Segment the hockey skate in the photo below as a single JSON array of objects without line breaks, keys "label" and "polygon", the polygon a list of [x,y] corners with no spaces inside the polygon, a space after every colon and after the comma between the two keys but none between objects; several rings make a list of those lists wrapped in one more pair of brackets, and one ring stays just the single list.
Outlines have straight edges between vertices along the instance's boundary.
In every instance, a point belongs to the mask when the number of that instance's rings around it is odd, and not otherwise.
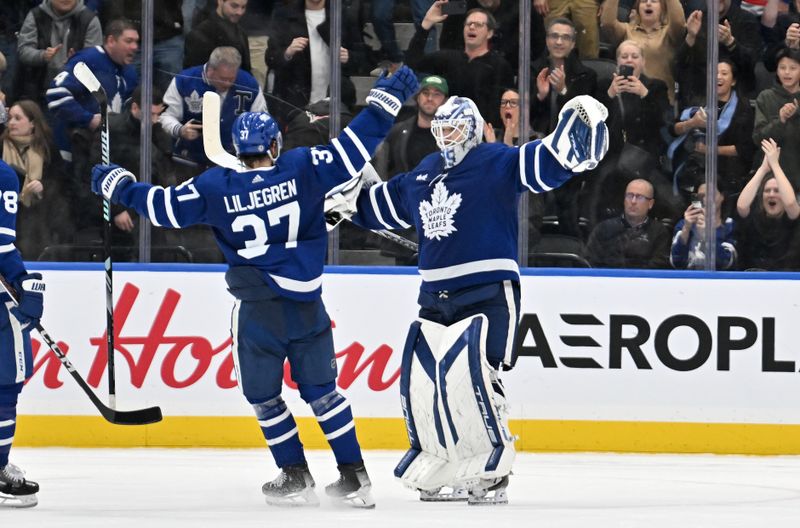
[{"label": "hockey skate", "polygon": [[468,505],[503,505],[508,504],[506,490],[509,480],[508,475],[495,479],[481,479],[473,486],[469,487]]},{"label": "hockey skate", "polygon": [[35,482],[24,479],[24,472],[17,467],[9,463],[0,470],[0,507],[5,507],[24,508],[36,506],[38,503],[38,499],[36,495],[39,489],[39,485]]},{"label": "hockey skate", "polygon": [[306,506],[319,506],[319,500],[314,490],[315,483],[306,463],[287,466],[281,469],[281,473],[272,481],[265,483],[262,488],[266,503],[271,505],[295,507]]},{"label": "hockey skate", "polygon": [[363,462],[339,465],[340,476],[338,480],[325,488],[326,494],[333,499],[346,505],[361,508],[375,508],[375,502],[370,492],[371,488],[371,483]]},{"label": "hockey skate", "polygon": [[427,502],[451,502],[466,501],[468,498],[468,492],[466,488],[459,486],[450,487],[448,486],[444,486],[440,488],[432,490],[420,490],[420,501]]}]

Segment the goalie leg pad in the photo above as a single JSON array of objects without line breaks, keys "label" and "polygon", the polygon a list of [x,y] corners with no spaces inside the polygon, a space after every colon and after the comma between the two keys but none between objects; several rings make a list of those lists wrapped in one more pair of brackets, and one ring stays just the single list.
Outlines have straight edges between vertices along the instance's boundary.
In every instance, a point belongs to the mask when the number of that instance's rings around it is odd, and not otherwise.
[{"label": "goalie leg pad", "polygon": [[492,369],[486,359],[487,317],[480,314],[447,326],[423,320],[413,323],[408,337],[401,367],[401,400],[411,447],[395,469],[395,475],[408,486],[415,489],[432,491],[444,486],[475,485],[482,479],[500,478],[509,474],[515,455],[514,440],[507,428],[507,420],[500,413],[502,404],[492,387]]}]

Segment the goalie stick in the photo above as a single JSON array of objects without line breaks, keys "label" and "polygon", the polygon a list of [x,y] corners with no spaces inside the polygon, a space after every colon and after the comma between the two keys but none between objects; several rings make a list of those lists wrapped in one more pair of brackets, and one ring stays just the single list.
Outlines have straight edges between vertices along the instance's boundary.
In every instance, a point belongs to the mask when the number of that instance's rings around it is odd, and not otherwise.
[{"label": "goalie stick", "polygon": [[[103,198],[104,237],[104,257],[106,304],[106,324],[107,346],[108,381],[109,403],[111,407],[116,407],[113,316],[113,274],[111,252],[111,239],[112,235],[111,218],[111,204],[109,198]],[[101,122],[100,126],[101,134],[101,162],[105,165],[110,164],[110,151],[108,121],[108,101],[106,92],[96,77],[84,62],[78,62],[73,69],[73,73],[80,83],[88,90],[98,103],[100,110]]]},{"label": "goalie stick", "polygon": [[[221,112],[221,101],[218,93],[211,91],[206,91],[203,96],[202,114],[203,118],[203,146],[206,155],[211,162],[218,166],[239,171],[244,168],[242,162],[224,149],[221,142],[219,125]],[[373,232],[382,237],[418,253],[418,244],[392,232],[384,230],[373,230]]]},{"label": "goalie stick", "polygon": [[[75,380],[101,414],[108,422],[119,425],[143,425],[162,421],[162,413],[160,407],[151,407],[137,410],[121,411],[104,405],[88,384],[76,370],[64,353],[49,335],[40,322],[35,327],[44,341]],[[17,306],[19,301],[19,295],[7,282],[4,277],[0,277],[0,282],[3,288]]]}]

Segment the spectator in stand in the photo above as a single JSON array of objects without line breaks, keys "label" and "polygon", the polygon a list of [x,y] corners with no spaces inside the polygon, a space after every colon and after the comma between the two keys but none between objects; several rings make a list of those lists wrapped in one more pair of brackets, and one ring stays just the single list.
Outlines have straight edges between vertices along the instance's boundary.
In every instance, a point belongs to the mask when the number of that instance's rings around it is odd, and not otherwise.
[{"label": "spectator in stand", "polygon": [[26,16],[18,36],[17,50],[19,63],[14,84],[13,95],[15,99],[31,99],[43,106],[45,102],[44,94],[55,76],[61,71],[69,58],[82,49],[101,45],[103,41],[103,31],[99,20],[94,12],[86,7],[83,0],[45,0],[38,6],[30,10]]},{"label": "spectator in stand", "polygon": [[69,207],[64,195],[66,168],[53,141],[52,133],[42,111],[36,102],[22,99],[10,107],[8,125],[2,136],[2,159],[17,172],[20,179],[19,208],[17,216],[17,246],[25,260],[36,260],[47,245],[66,242],[72,231]]},{"label": "spectator in stand", "polygon": [[[750,96],[755,87],[755,65],[759,57],[762,45],[757,19],[753,15],[742,10],[737,2],[730,0],[719,0],[719,22],[718,26],[719,56],[720,60],[729,60],[736,65],[739,91],[746,96]],[[701,10],[691,12],[686,22],[686,35],[680,44],[675,59],[675,78],[679,85],[679,103],[681,107],[696,106],[705,101],[706,91],[707,62],[706,53],[707,43],[706,26]]]},{"label": "spectator in stand", "polygon": [[394,26],[393,13],[395,4],[395,0],[372,0],[370,3],[370,19],[372,23],[375,34],[381,44],[379,70],[386,69],[393,71],[400,67],[403,61],[403,51],[400,49]]},{"label": "spectator in stand", "polygon": [[219,94],[222,102],[221,111],[220,136],[224,148],[232,152],[231,130],[236,117],[243,112],[259,112],[266,111],[267,105],[257,82],[253,76],[240,68],[242,58],[238,50],[232,47],[221,47],[214,50],[206,64],[189,68],[174,78],[166,92],[163,101],[167,107],[160,119],[161,126],[176,142],[174,149],[176,155],[194,164],[188,173],[178,177],[181,182],[201,172],[211,165],[205,154],[202,142],[202,102],[204,93],[212,90]]},{"label": "spectator in stand", "polygon": [[784,48],[800,49],[800,0],[789,0],[786,12],[781,12],[781,7],[787,4],[782,0],[768,0],[761,18],[761,33],[764,39],[763,63],[768,71],[772,72],[776,70],[778,53]]},{"label": "spectator in stand", "polygon": [[5,92],[13,97],[13,83],[16,78],[17,52],[17,37],[27,13],[33,8],[40,4],[42,0],[5,0],[0,3],[0,53],[6,57],[7,65],[7,70],[0,84],[0,92]]},{"label": "spectator in stand", "polygon": [[[0,88],[0,132],[2,132],[5,125],[7,121],[7,116],[6,103],[7,97],[5,93]],[[0,86],[2,86],[1,82],[3,77],[7,70],[7,62],[5,57],[0,51]]]},{"label": "spectator in stand", "polygon": [[500,53],[489,48],[489,42],[493,35],[497,24],[492,14],[483,9],[473,9],[468,12],[463,26],[464,50],[451,50],[445,49],[430,53],[424,53],[424,45],[430,29],[436,24],[445,20],[447,16],[441,13],[441,5],[447,2],[437,0],[432,5],[410,43],[406,55],[407,62],[415,71],[438,75],[447,79],[451,92],[473,100],[487,123],[498,128],[501,124],[498,110],[501,93],[504,87],[513,85],[513,72],[510,65]]},{"label": "spectator in stand", "polygon": [[641,46],[634,41],[629,40],[620,44],[617,49],[618,73],[614,74],[608,85],[599,87],[598,99],[605,104],[609,112],[607,123],[610,137],[608,154],[596,171],[596,175],[588,180],[588,195],[593,203],[589,207],[589,214],[596,220],[617,216],[619,212],[618,198],[629,181],[634,178],[647,178],[657,189],[660,202],[657,214],[659,218],[677,216],[684,207],[675,205],[670,180],[662,171],[661,159],[667,149],[660,132],[667,127],[666,117],[669,107],[666,86],[662,80],[649,78],[643,74],[646,64]]},{"label": "spectator in stand", "polygon": [[240,22],[247,9],[248,0],[217,0],[217,6],[215,10],[208,14],[208,18],[194,26],[186,37],[184,54],[183,67],[188,68],[205,64],[214,50],[220,47],[233,47],[238,51],[241,57],[241,69],[249,73],[251,69],[249,43],[248,38],[241,26]]},{"label": "spectator in stand", "polygon": [[[705,238],[705,225],[706,184],[702,183],[698,188],[693,200],[684,213],[683,217],[676,226],[671,247],[670,262],[675,269],[704,269],[707,250]],[[737,255],[734,233],[734,220],[729,217],[722,221],[723,206],[726,195],[718,190],[715,196],[715,217],[714,222],[716,233],[716,255],[715,264],[717,270],[728,270],[733,268],[736,263]],[[696,202],[700,202],[702,206],[698,207]]]},{"label": "spectator in stand", "polygon": [[[532,75],[536,84],[536,97],[533,101],[532,128],[543,137],[552,132],[555,128],[560,110],[567,101],[578,95],[594,95],[597,88],[597,74],[582,63],[575,48],[576,26],[567,18],[550,18],[546,30],[547,53],[535,60],[532,65]],[[579,196],[585,178],[581,176],[572,178],[562,186],[547,194],[543,198],[558,217],[558,227],[561,234],[577,237],[581,235],[578,222],[579,212]]]},{"label": "spectator in stand", "polygon": [[[266,58],[268,67],[275,73],[275,81],[270,104],[271,113],[283,126],[287,124],[292,111],[323,99],[328,96],[330,76],[329,49],[328,43],[330,39],[329,10],[326,0],[292,0],[286,5],[275,7],[270,33],[270,43]],[[349,77],[358,64],[366,62],[366,57],[352,56],[351,51],[360,37],[360,28],[353,28],[343,24],[339,57],[342,67],[342,91],[356,91]]]},{"label": "spectator in stand", "polygon": [[768,138],[774,139],[781,148],[781,166],[785,168],[786,173],[795,191],[800,191],[800,120],[798,116],[798,98],[800,98],[800,50],[785,48],[779,54],[777,73],[779,84],[761,92],[756,99],[755,121],[753,139],[757,143]]},{"label": "spectator in stand", "polygon": [[661,80],[666,84],[670,102],[674,97],[674,83],[672,70],[675,53],[685,33],[686,22],[683,9],[679,0],[636,0],[630,21],[626,23],[618,21],[617,16],[619,0],[607,0],[603,5],[600,28],[614,45],[624,41],[632,40],[640,46],[647,66],[644,72],[648,78]]},{"label": "spectator in stand", "polygon": [[[718,63],[717,84],[718,107],[717,111],[718,155],[718,184],[722,192],[729,196],[739,192],[746,183],[749,169],[752,165],[755,148],[752,138],[754,119],[754,112],[748,100],[738,90],[736,65],[729,59],[723,59]],[[706,108],[696,106],[685,109],[669,130],[676,138],[669,147],[668,154],[672,161],[674,186],[688,200],[688,195],[705,179],[706,127]]]},{"label": "spectator in stand", "polygon": [[[154,82],[162,91],[166,89],[170,81],[182,68],[184,48],[182,0],[159,0],[153,3],[153,65]],[[142,0],[105,0],[101,11],[104,24],[114,19],[124,18],[132,22],[141,31]],[[134,66],[140,71],[140,58],[138,54]]]},{"label": "spectator in stand", "polygon": [[670,245],[670,233],[664,225],[648,216],[655,203],[653,184],[643,179],[635,179],[627,185],[624,196],[624,213],[618,217],[608,219],[598,224],[591,233],[587,246],[587,259],[593,267],[614,268],[650,269],[669,268],[668,258]]},{"label": "spectator in stand", "polygon": [[[504,56],[511,66],[516,69],[518,65],[519,49],[519,0],[466,0],[466,9],[482,8],[492,14],[497,24],[490,42],[490,47]],[[467,13],[459,15],[455,14],[448,15],[442,24],[442,29],[439,41],[441,49],[463,50],[465,45],[463,28]],[[531,31],[530,35],[531,57],[536,57],[543,53],[545,48],[544,35],[544,26],[541,16],[535,11],[531,12]],[[597,25],[595,16],[595,26]]]},{"label": "spectator in stand", "polygon": [[75,54],[65,65],[64,70],[55,77],[46,93],[49,111],[56,120],[56,143],[62,151],[62,158],[73,163],[73,176],[68,191],[76,218],[76,228],[92,227],[94,219],[82,213],[89,210],[98,210],[97,201],[89,188],[90,166],[89,153],[95,134],[99,134],[100,118],[99,107],[95,99],[73,74],[73,69],[78,62],[86,63],[106,92],[109,102],[108,113],[120,113],[124,104],[138,84],[138,77],[132,64],[138,49],[139,34],[134,25],[125,20],[114,20],[106,26],[103,46],[84,49]]},{"label": "spectator in stand", "polygon": [[[142,111],[142,88],[140,84],[133,92],[129,107],[121,113],[109,115],[110,155],[111,159],[140,175],[140,136]],[[150,108],[152,129],[151,136],[151,183],[165,187],[176,184],[175,173],[171,159],[172,149],[172,139],[159,124],[159,118],[165,108],[163,101],[163,92],[155,85],[152,90],[152,103]],[[135,212],[112,204],[111,213],[114,228],[112,232],[112,245],[125,249],[114,255],[116,260],[127,261],[136,260],[137,256],[136,250],[138,238]],[[92,164],[101,163],[101,147],[100,138],[96,136],[92,152]],[[156,228],[153,232],[153,245],[164,244],[166,230]],[[170,234],[178,235],[170,230]]]},{"label": "spectator in stand", "polygon": [[762,163],[740,194],[737,203],[737,212],[740,219],[737,223],[737,236],[741,269],[776,270],[784,270],[797,269],[800,246],[798,239],[798,224],[797,220],[800,215],[800,206],[797,201],[795,192],[785,174],[779,161],[781,150],[773,139],[766,139],[760,142],[764,156]]},{"label": "spectator in stand", "polygon": [[273,1],[260,1],[248,2],[247,14],[239,22],[247,37],[250,54],[250,72],[257,80],[262,90],[266,90],[267,67],[266,60],[266,52],[268,48],[269,28],[273,6]]},{"label": "spectator in stand", "polygon": [[577,28],[576,34],[579,53],[582,58],[597,58],[599,54],[599,31],[597,17],[599,6],[597,0],[533,0],[533,6],[537,13],[545,17],[545,26],[551,25],[554,19],[566,18],[572,21],[574,28]]}]

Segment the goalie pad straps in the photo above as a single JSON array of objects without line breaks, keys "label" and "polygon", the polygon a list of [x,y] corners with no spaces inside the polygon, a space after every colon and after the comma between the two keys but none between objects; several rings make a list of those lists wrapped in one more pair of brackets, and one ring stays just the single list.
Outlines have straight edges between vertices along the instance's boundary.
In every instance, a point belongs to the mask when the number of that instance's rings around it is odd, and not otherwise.
[{"label": "goalie pad straps", "polygon": [[368,94],[365,100],[366,104],[371,104],[376,106],[388,113],[393,117],[397,116],[402,106],[402,102],[396,97],[385,91],[373,88]]},{"label": "goalie pad straps", "polygon": [[288,465],[303,463],[305,459],[302,444],[299,438],[297,425],[290,411],[281,397],[278,396],[259,404],[253,404],[256,415],[263,434],[278,467],[284,467]]}]

